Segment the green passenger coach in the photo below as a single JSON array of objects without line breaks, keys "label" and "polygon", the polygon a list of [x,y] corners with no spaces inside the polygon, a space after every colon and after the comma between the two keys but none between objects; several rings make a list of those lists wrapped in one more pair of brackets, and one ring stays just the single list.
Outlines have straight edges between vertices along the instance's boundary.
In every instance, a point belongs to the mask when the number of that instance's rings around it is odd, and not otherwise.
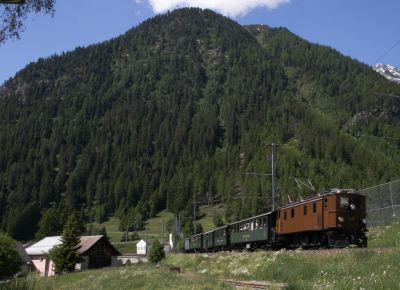
[{"label": "green passenger coach", "polygon": [[237,248],[253,248],[253,246],[259,246],[265,243],[266,245],[270,241],[272,233],[270,232],[272,221],[271,217],[271,213],[264,214],[253,217],[230,224],[230,242],[232,247]]}]

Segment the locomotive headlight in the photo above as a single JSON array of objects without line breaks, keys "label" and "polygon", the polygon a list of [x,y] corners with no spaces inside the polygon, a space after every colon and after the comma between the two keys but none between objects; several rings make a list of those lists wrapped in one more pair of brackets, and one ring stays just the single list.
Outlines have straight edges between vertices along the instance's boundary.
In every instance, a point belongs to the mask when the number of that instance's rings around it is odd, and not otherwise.
[{"label": "locomotive headlight", "polygon": [[367,222],[366,218],[363,218],[362,221],[363,224],[366,224]]},{"label": "locomotive headlight", "polygon": [[342,217],[338,217],[338,221],[339,223],[343,223],[344,222],[344,218]]},{"label": "locomotive headlight", "polygon": [[353,204],[350,204],[350,208],[351,210],[355,210],[356,208],[357,207]]}]

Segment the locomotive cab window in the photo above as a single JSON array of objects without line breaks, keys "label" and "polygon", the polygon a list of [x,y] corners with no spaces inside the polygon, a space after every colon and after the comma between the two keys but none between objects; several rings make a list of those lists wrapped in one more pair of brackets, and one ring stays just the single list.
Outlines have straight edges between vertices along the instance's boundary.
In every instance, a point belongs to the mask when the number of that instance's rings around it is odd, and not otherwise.
[{"label": "locomotive cab window", "polygon": [[294,208],[292,208],[291,211],[291,216],[293,219],[294,215]]},{"label": "locomotive cab window", "polygon": [[315,201],[313,204],[313,213],[316,213],[317,211],[317,205]]},{"label": "locomotive cab window", "polygon": [[288,212],[284,211],[284,218],[286,221],[287,217],[287,213]]},{"label": "locomotive cab window", "polygon": [[328,206],[328,198],[324,198],[324,207],[327,208]]},{"label": "locomotive cab window", "polygon": [[307,205],[304,205],[304,210],[303,208],[304,212],[304,215],[307,215]]},{"label": "locomotive cab window", "polygon": [[348,208],[349,206],[349,198],[347,197],[340,197],[340,207],[343,208]]}]

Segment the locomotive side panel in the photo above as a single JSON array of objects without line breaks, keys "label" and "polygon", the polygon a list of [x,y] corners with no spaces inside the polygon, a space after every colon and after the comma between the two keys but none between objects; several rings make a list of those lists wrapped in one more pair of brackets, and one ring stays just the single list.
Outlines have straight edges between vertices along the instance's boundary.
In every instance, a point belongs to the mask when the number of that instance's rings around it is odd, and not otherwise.
[{"label": "locomotive side panel", "polygon": [[332,195],[328,196],[324,196],[322,201],[323,205],[323,219],[324,223],[323,226],[324,229],[335,228],[337,227],[337,200],[336,195]]},{"label": "locomotive side panel", "polygon": [[323,227],[323,209],[322,198],[318,198],[307,202],[301,203],[294,205],[285,207],[278,210],[277,223],[277,229],[276,233],[280,235],[289,234],[298,232],[313,231],[321,230]]}]

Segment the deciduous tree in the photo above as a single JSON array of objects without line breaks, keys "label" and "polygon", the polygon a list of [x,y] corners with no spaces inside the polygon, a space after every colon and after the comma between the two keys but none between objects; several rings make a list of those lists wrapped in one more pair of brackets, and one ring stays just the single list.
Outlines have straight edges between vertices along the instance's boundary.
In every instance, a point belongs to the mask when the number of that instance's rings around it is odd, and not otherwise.
[{"label": "deciduous tree", "polygon": [[56,0],[27,0],[22,4],[0,4],[0,13],[1,17],[0,26],[0,44],[4,42],[9,39],[19,39],[21,34],[24,30],[25,26],[24,23],[30,14],[34,14],[43,13],[53,15],[54,13],[54,8]]}]

